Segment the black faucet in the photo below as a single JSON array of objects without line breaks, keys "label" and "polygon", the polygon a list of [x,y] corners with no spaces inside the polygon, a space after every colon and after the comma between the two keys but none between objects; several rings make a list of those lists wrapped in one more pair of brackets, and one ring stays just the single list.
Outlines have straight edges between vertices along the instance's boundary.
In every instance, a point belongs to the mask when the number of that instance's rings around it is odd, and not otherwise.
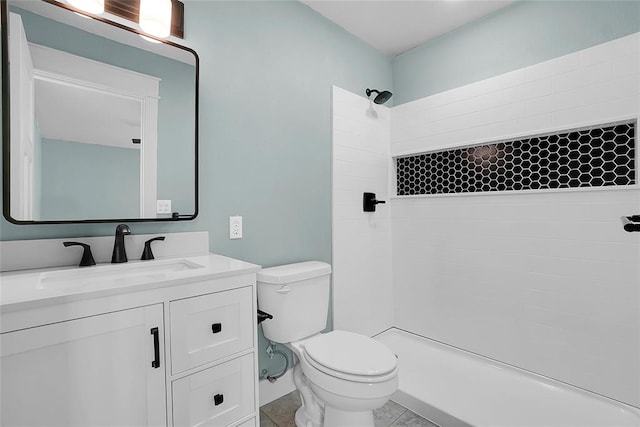
[{"label": "black faucet", "polygon": [[80,246],[84,248],[83,253],[79,267],[92,266],[96,264],[91,252],[90,245],[84,243],[68,241],[63,242],[64,247],[75,246]]},{"label": "black faucet", "polygon": [[151,243],[155,241],[164,241],[166,237],[162,236],[159,236],[146,241],[145,244],[143,252],[141,256],[141,260],[151,260],[155,259],[151,249]]},{"label": "black faucet", "polygon": [[114,246],[113,250],[111,263],[122,263],[127,262],[127,258],[124,241],[124,236],[131,234],[130,228],[125,224],[121,224],[116,227],[115,236]]}]

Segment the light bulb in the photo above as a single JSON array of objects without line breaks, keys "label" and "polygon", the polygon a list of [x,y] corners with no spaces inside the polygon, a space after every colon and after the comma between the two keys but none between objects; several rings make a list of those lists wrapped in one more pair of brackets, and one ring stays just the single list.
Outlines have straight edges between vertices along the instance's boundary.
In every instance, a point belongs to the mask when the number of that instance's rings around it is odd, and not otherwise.
[{"label": "light bulb", "polygon": [[76,8],[89,13],[97,15],[104,13],[104,0],[68,0],[69,4],[70,4]]},{"label": "light bulb", "polygon": [[158,44],[162,42],[160,41],[147,36],[140,34],[139,36],[146,41]]},{"label": "light bulb", "polygon": [[141,29],[147,33],[159,37],[168,37],[170,34],[171,24],[172,4],[172,0],[140,0],[139,23]]}]

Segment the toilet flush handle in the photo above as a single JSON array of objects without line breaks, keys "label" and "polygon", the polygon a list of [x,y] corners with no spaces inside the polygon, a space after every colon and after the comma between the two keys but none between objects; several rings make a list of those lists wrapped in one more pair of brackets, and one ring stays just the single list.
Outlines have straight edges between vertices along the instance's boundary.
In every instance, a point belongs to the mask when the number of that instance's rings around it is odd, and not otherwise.
[{"label": "toilet flush handle", "polygon": [[274,291],[280,294],[286,294],[290,292],[291,290],[292,289],[287,286],[286,285],[281,288]]}]

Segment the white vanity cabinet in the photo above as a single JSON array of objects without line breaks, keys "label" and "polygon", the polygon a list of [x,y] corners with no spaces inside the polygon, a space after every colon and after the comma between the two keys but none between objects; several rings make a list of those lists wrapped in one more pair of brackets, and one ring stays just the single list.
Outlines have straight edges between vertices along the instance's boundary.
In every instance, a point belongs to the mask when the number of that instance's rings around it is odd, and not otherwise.
[{"label": "white vanity cabinet", "polygon": [[0,424],[4,426],[84,426],[97,425],[120,426],[151,426],[164,425],[166,411],[164,362],[160,356],[164,344],[162,304],[154,305],[72,320],[7,333],[0,335],[1,396],[2,408]]},{"label": "white vanity cabinet", "polygon": [[255,404],[254,384],[256,376],[254,346],[256,323],[256,310],[253,306],[254,287],[244,287],[236,289],[172,301],[169,305],[171,336],[171,368],[173,372],[171,386],[172,393],[173,425],[178,426],[224,426],[253,413]]},{"label": "white vanity cabinet", "polygon": [[[29,273],[0,275],[0,426],[213,426],[246,427],[256,425],[258,418],[257,374],[256,301],[255,274],[258,266],[215,255],[194,258],[202,266],[202,270],[155,276],[153,282],[136,277],[131,286],[110,287],[99,281],[98,290],[85,283],[86,292],[47,294],[47,298],[35,298],[44,278],[51,277],[51,273],[34,273],[35,287],[29,291]],[[12,287],[24,290],[25,297],[12,295]]]}]

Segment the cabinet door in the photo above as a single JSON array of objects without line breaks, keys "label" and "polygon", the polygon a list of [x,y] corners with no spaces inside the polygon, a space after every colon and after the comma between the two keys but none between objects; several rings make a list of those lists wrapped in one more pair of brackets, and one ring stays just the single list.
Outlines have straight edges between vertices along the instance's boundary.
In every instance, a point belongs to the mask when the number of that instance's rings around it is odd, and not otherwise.
[{"label": "cabinet door", "polygon": [[[166,425],[166,403],[162,304],[67,321],[0,335],[0,378],[1,426],[155,426]],[[153,335],[154,327],[159,332]]]}]

